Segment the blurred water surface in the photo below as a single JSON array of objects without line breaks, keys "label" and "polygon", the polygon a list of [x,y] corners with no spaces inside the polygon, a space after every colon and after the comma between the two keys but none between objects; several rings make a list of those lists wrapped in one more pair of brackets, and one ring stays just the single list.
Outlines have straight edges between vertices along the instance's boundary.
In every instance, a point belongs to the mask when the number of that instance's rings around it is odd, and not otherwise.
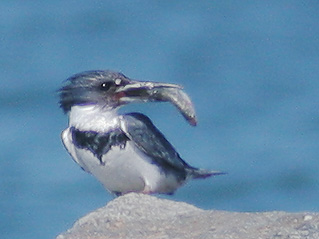
[{"label": "blurred water surface", "polygon": [[51,238],[70,227],[76,219],[101,206],[113,199],[93,177],[83,172],[71,159],[64,149],[60,140],[60,132],[67,126],[67,118],[58,107],[56,91],[67,77],[81,71],[95,69],[111,69],[120,71],[132,78],[182,84],[196,106],[199,122],[198,127],[191,128],[171,105],[165,104],[141,104],[124,107],[122,111],[139,111],[147,114],[177,149],[184,159],[194,166],[226,171],[228,175],[200,181],[194,181],[177,191],[170,199],[191,203],[201,208],[240,211],[286,210],[293,211],[319,211],[318,161],[319,149],[319,109],[318,105],[319,85],[319,4],[315,1],[244,1],[12,1],[0,2],[0,77],[1,139],[0,162],[0,213],[1,238]]}]

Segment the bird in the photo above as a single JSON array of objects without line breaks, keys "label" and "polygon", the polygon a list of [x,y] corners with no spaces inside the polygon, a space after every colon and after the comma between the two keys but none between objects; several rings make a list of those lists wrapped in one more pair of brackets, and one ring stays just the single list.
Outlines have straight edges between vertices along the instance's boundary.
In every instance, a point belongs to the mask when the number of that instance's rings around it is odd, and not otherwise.
[{"label": "bird", "polygon": [[195,168],[186,163],[172,145],[145,114],[136,112],[120,114],[117,109],[127,104],[134,102],[169,102],[175,105],[189,123],[194,126],[197,122],[193,105],[187,94],[183,91],[181,86],[176,84],[134,80],[119,72],[108,70],[92,70],[75,74],[66,79],[62,87],[58,90],[60,106],[69,119],[68,126],[61,134],[62,141],[66,149],[76,163],[85,171],[96,177],[109,192],[117,196],[132,192],[148,194],[172,194],[180,187],[191,179],[206,178],[212,176],[223,174],[222,172]]}]

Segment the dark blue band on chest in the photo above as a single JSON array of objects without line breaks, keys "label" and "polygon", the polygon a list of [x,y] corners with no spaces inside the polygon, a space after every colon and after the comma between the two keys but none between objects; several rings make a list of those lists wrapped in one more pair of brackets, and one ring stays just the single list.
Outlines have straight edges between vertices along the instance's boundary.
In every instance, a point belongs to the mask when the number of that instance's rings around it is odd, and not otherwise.
[{"label": "dark blue band on chest", "polygon": [[126,143],[129,139],[120,129],[115,129],[112,131],[105,133],[99,133],[95,131],[81,131],[75,128],[76,127],[71,127],[72,140],[76,147],[83,149],[86,149],[90,151],[100,160],[101,164],[104,164],[102,160],[102,156],[106,154],[113,146],[118,146],[124,150]]}]

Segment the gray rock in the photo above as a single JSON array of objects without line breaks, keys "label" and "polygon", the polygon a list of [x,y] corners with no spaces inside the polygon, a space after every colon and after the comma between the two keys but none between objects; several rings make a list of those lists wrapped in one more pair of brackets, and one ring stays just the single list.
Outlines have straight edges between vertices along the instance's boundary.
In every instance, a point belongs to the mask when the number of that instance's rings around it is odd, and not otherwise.
[{"label": "gray rock", "polygon": [[302,238],[306,239],[319,238],[319,213],[293,213],[279,212],[245,213],[209,210],[202,210],[186,203],[156,198],[157,197],[141,194],[132,193],[114,199],[105,206],[85,216],[77,221],[72,228],[57,237],[57,239],[69,239],[88,238],[92,239],[121,238],[154,238],[159,239],[170,238],[197,238],[204,239],[208,238],[231,239],[262,239],[266,238],[283,239],[293,239]]}]

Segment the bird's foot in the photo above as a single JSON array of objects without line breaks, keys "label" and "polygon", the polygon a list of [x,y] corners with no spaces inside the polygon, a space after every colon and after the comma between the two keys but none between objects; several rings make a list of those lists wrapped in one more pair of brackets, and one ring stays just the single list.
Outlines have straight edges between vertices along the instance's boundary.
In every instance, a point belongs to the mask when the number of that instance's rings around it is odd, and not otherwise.
[{"label": "bird's foot", "polygon": [[145,185],[144,190],[143,188],[143,192],[142,190],[141,193],[146,194],[152,194],[153,193],[150,186],[149,185]]}]

